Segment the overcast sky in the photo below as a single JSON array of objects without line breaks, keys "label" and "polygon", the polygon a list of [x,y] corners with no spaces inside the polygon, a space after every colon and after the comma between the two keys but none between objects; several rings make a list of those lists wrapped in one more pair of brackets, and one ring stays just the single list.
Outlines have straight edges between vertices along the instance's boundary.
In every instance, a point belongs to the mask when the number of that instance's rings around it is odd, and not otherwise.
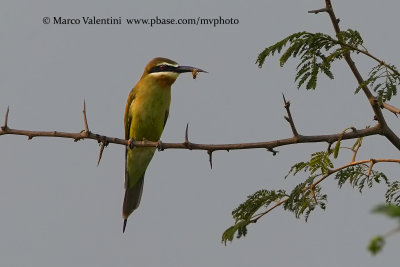
[{"label": "overcast sky", "polygon": [[[183,142],[185,126],[189,122],[189,137],[195,143],[235,143],[272,140],[291,136],[290,127],[283,118],[285,112],[282,102],[282,93],[292,102],[292,112],[299,132],[303,134],[320,134],[337,133],[350,126],[361,128],[374,123],[372,111],[363,95],[353,95],[357,83],[344,62],[334,64],[335,80],[320,79],[317,91],[297,90],[293,81],[295,61],[280,69],[277,57],[270,59],[261,70],[255,64],[256,57],[265,47],[296,31],[334,32],[327,14],[310,15],[307,10],[323,8],[323,0],[295,1],[181,1],[177,0],[161,1],[20,1],[2,0],[0,4],[0,120],[10,106],[9,127],[20,129],[69,131],[78,132],[83,129],[82,108],[85,98],[90,131],[110,136],[123,138],[123,114],[127,96],[141,75],[147,62],[157,56],[167,57],[180,63],[206,69],[210,74],[200,74],[194,81],[190,74],[181,75],[173,86],[170,116],[162,137],[163,142]],[[258,189],[291,189],[305,177],[283,179],[292,164],[309,158],[309,153],[327,149],[325,144],[298,145],[278,148],[279,152],[275,157],[263,149],[214,153],[214,170],[210,170],[206,152],[177,150],[157,152],[147,171],[141,205],[129,219],[126,233],[122,234],[121,212],[124,189],[124,146],[111,144],[106,148],[100,166],[96,166],[99,148],[96,141],[88,140],[75,143],[69,139],[35,138],[29,141],[22,136],[0,136],[0,266],[333,266],[391,266],[397,261],[400,234],[389,239],[383,253],[374,258],[365,250],[369,239],[394,227],[395,222],[370,212],[374,205],[384,202],[385,187],[378,186],[361,194],[347,184],[340,190],[332,178],[323,183],[323,191],[328,194],[327,211],[315,211],[307,222],[279,209],[249,227],[248,236],[225,246],[221,242],[221,233],[233,223],[231,211]],[[399,1],[337,1],[332,2],[343,29],[352,28],[360,31],[370,52],[394,65],[400,62],[398,24]],[[236,19],[239,23],[232,25],[127,25],[126,18],[161,18],[213,18]],[[398,158],[398,152],[382,136],[365,139],[359,158]],[[121,25],[84,25],[83,16],[102,18],[121,18]],[[356,55],[355,60],[364,76],[375,63]],[[54,25],[54,17],[81,19],[78,25]],[[391,179],[398,179],[398,166],[378,165]],[[400,132],[398,119],[385,112],[394,130]],[[344,153],[336,164],[343,164],[350,160],[351,155]],[[50,24],[43,24],[43,17],[50,17]],[[400,106],[398,97],[390,103]]]}]

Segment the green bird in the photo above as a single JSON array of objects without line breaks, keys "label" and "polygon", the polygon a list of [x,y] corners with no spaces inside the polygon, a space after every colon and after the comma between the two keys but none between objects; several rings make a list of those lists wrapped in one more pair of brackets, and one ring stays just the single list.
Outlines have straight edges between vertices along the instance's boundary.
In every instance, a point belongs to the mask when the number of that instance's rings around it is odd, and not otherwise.
[{"label": "green bird", "polygon": [[[181,73],[192,72],[195,79],[197,72],[207,72],[200,69],[188,66],[181,66],[177,63],[169,59],[158,57],[151,60],[147,65],[139,81],[131,91],[127,100],[124,117],[125,135],[126,140],[132,139],[138,141],[146,140],[151,141],[159,141],[168,117],[171,97],[171,86]],[[152,147],[135,147],[131,149],[127,146],[125,161],[125,193],[122,214],[124,220],[123,225],[123,233],[125,231],[127,220],[129,216],[139,205],[143,189],[144,178],[146,170],[154,154],[156,148]]]}]

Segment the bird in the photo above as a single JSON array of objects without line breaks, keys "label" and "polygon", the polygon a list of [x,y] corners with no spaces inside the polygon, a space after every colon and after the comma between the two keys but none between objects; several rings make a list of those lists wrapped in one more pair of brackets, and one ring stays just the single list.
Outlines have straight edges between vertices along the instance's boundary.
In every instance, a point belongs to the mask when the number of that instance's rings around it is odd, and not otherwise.
[{"label": "bird", "polygon": [[[165,125],[168,118],[171,98],[171,87],[181,73],[192,72],[194,79],[198,72],[207,72],[201,69],[188,66],[180,66],[176,61],[161,57],[156,57],[147,64],[140,79],[130,92],[126,103],[124,117],[125,139],[140,141],[144,140],[153,141],[159,141]],[[123,233],[125,232],[127,221],[132,212],[138,208],[142,195],[145,172],[155,152],[156,147],[135,147],[131,148],[127,146],[125,152],[125,191],[122,211],[123,223]]]}]

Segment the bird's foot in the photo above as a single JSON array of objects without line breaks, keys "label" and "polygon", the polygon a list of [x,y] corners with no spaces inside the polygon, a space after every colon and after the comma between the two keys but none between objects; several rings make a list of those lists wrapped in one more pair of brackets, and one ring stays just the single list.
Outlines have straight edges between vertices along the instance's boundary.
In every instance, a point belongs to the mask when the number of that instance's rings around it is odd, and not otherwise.
[{"label": "bird's foot", "polygon": [[135,140],[132,138],[128,140],[128,146],[131,150],[132,149],[135,147]]},{"label": "bird's foot", "polygon": [[160,151],[164,151],[164,147],[162,142],[163,141],[159,140],[157,146],[157,150]]}]

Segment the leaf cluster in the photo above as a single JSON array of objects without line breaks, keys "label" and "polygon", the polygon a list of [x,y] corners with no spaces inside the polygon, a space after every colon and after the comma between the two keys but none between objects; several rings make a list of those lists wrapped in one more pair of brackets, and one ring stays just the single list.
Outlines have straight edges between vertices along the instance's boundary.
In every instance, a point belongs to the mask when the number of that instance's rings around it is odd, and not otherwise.
[{"label": "leaf cluster", "polygon": [[319,206],[321,209],[325,210],[326,207],[327,195],[321,193],[321,187],[317,185],[316,187],[312,185],[314,179],[311,177],[304,182],[296,186],[292,191],[287,200],[283,205],[284,210],[290,211],[294,214],[296,218],[300,218],[300,216],[304,214],[305,221],[308,221],[309,216],[311,212],[315,210],[315,208]]},{"label": "leaf cluster", "polygon": [[286,176],[284,177],[287,178],[291,173],[293,176],[297,174],[302,170],[306,172],[309,171],[311,175],[313,175],[317,173],[319,175],[324,174],[328,172],[329,168],[333,168],[334,166],[330,158],[330,156],[332,152],[327,150],[327,151],[314,152],[311,156],[310,160],[306,162],[300,162],[293,165]]},{"label": "leaf cluster", "polygon": [[[260,190],[247,197],[246,201],[238,206],[232,213],[235,223],[222,234],[222,242],[232,241],[234,237],[239,238],[247,235],[247,228],[250,223],[255,223],[260,218],[277,206],[282,205],[283,209],[293,213],[297,219],[304,215],[306,222],[310,214],[318,207],[325,211],[326,207],[327,195],[322,193],[322,189],[319,184],[323,180],[330,175],[334,174],[340,189],[345,183],[349,183],[353,188],[357,188],[361,193],[365,187],[371,188],[375,183],[383,183],[389,186],[386,195],[387,202],[400,203],[400,182],[396,181],[391,184],[385,174],[372,168],[374,164],[356,164],[334,169],[333,158],[337,157],[340,147],[341,141],[340,139],[332,150],[330,145],[327,150],[312,153],[309,160],[296,163],[290,169],[285,178],[291,175],[295,176],[301,173],[307,176],[304,181],[299,184],[289,193],[283,190]],[[352,147],[348,148],[355,154],[362,144],[362,138],[358,138]],[[344,133],[352,127],[349,127],[342,132]]]},{"label": "leaf cluster", "polygon": [[318,74],[323,73],[332,80],[335,77],[331,71],[331,64],[338,59],[342,59],[345,53],[362,47],[363,41],[360,34],[356,31],[350,29],[339,34],[337,40],[326,34],[320,33],[312,33],[304,31],[295,33],[272,45],[266,48],[260,53],[256,62],[261,68],[267,57],[272,56],[276,53],[281,53],[284,48],[287,48],[282,54],[280,58],[280,65],[283,66],[287,62],[289,58],[293,58],[300,57],[300,62],[296,68],[297,72],[295,79],[298,89],[306,82],[306,89],[316,89]]},{"label": "leaf cluster", "polygon": [[363,86],[367,86],[368,85],[377,93],[377,97],[380,104],[383,102],[389,101],[393,96],[397,94],[397,86],[400,85],[400,74],[397,70],[396,66],[387,64],[383,62],[380,64],[372,68],[369,74],[367,79],[357,87],[355,93],[359,92]]},{"label": "leaf cluster", "polygon": [[[305,84],[307,89],[315,89],[317,85],[317,81],[319,73],[323,73],[332,80],[334,76],[331,70],[331,66],[334,61],[342,59],[347,54],[352,52],[365,54],[371,56],[363,45],[363,40],[359,32],[355,30],[349,29],[348,30],[339,32],[335,38],[323,33],[312,33],[304,31],[295,33],[264,49],[259,55],[256,62],[260,68],[262,67],[267,57],[272,56],[277,53],[281,54],[280,60],[280,66],[284,66],[289,59],[298,57],[300,61],[297,66],[295,80],[298,88]],[[390,100],[393,96],[397,94],[397,87],[400,83],[400,75],[395,66],[379,60],[379,64],[371,70],[366,80],[357,87],[355,93],[358,93],[364,86],[371,85],[373,89],[377,94],[378,99],[381,103]]]},{"label": "leaf cluster", "polygon": [[[284,210],[291,212],[298,218],[304,214],[306,222],[310,214],[318,207],[325,210],[326,204],[327,196],[321,193],[321,187],[317,185],[313,185],[314,179],[319,176],[328,172],[329,168],[334,166],[329,158],[330,152],[324,151],[312,153],[310,161],[297,163],[290,169],[289,173],[296,174],[302,170],[310,172],[310,176],[303,182],[297,185],[289,194],[284,190],[260,190],[247,197],[246,201],[238,206],[232,213],[235,223],[224,232],[222,236],[222,242],[232,241],[234,237],[239,238],[247,234],[247,226],[251,223],[255,223],[258,219],[260,214],[267,213],[272,206],[282,202]],[[261,209],[266,210],[256,215]]]},{"label": "leaf cluster", "polygon": [[385,195],[386,197],[386,202],[388,203],[392,203],[397,205],[400,206],[400,181],[394,181],[388,185],[388,189]]},{"label": "leaf cluster", "polygon": [[385,174],[379,171],[374,170],[370,170],[369,165],[365,164],[362,164],[354,166],[350,166],[336,173],[335,178],[338,182],[339,189],[348,181],[353,188],[357,188],[361,194],[366,184],[370,189],[375,183],[379,183],[383,180],[387,184],[389,183],[388,179]]},{"label": "leaf cluster", "polygon": [[262,208],[267,208],[273,203],[277,203],[283,198],[288,196],[284,190],[263,190],[258,191],[251,195],[247,197],[246,201],[238,206],[234,211],[233,209],[232,215],[235,221],[235,224],[229,228],[223,233],[222,238],[222,242],[232,241],[235,235],[239,238],[247,234],[247,225],[254,222],[254,218],[257,211]]}]

